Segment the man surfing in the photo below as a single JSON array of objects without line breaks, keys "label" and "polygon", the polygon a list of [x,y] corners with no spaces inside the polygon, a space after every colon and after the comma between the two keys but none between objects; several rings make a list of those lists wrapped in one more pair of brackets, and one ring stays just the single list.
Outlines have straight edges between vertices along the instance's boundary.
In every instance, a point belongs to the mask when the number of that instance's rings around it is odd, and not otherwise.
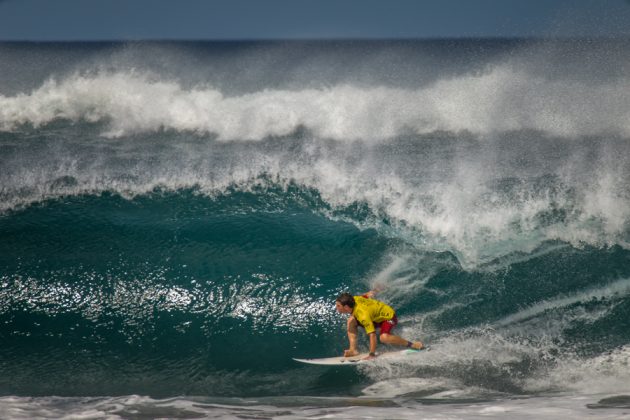
[{"label": "man surfing", "polygon": [[420,350],[424,348],[423,343],[419,341],[415,342],[408,341],[399,336],[391,334],[392,329],[396,326],[398,321],[394,309],[388,305],[373,298],[375,291],[371,291],[361,296],[353,296],[348,293],[343,293],[338,296],[336,300],[336,308],[339,313],[350,314],[347,323],[347,333],[349,341],[349,349],[344,351],[344,357],[356,356],[359,352],[357,350],[357,338],[358,326],[363,327],[368,335],[370,343],[369,355],[367,359],[375,358],[377,345],[376,328],[380,328],[380,333],[379,338],[382,343],[391,345],[404,346],[411,349]]}]

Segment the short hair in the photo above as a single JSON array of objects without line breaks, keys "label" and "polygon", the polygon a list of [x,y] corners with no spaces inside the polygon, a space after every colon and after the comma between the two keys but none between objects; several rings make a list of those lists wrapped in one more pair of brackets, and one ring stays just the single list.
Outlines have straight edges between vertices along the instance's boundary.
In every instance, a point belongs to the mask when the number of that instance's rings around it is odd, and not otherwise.
[{"label": "short hair", "polygon": [[354,308],[355,304],[355,300],[353,296],[349,293],[345,292],[339,295],[336,300],[337,301],[343,306],[347,306],[351,308]]}]

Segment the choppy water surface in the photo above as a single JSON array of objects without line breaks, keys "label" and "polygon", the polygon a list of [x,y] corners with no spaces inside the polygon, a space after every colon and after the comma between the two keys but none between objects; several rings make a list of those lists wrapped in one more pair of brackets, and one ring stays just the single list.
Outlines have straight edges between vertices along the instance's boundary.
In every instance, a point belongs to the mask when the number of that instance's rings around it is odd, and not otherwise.
[{"label": "choppy water surface", "polygon": [[[630,45],[611,41],[471,41],[275,43],[0,44],[0,396],[0,417],[186,418],[256,416],[263,418],[379,417],[388,418],[576,417],[621,418],[629,414],[630,302]],[[377,285],[385,288],[380,298],[398,309],[401,335],[430,342],[432,350],[415,359],[348,370],[297,365],[291,358],[339,354],[345,346],[344,319],[334,312],[334,297],[341,291],[363,292]]]}]

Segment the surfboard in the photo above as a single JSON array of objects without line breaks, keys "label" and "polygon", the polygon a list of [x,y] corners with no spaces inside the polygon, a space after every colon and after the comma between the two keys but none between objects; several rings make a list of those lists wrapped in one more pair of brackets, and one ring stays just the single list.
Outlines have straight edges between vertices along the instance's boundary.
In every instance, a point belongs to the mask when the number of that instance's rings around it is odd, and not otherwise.
[{"label": "surfboard", "polygon": [[426,347],[421,350],[407,349],[396,351],[377,353],[377,357],[372,359],[366,359],[370,353],[362,353],[358,355],[350,357],[346,357],[340,356],[324,358],[309,358],[305,359],[297,358],[293,358],[295,361],[308,364],[328,366],[355,365],[369,363],[385,359],[388,360],[402,359],[415,356],[430,349]]}]

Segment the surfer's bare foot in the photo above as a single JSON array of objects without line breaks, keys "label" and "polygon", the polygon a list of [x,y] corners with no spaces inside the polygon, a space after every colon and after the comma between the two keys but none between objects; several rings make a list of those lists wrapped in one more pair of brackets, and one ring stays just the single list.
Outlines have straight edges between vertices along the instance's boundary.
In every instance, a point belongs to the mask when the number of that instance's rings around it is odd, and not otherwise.
[{"label": "surfer's bare foot", "polygon": [[355,356],[359,354],[358,351],[357,351],[353,349],[347,349],[349,350],[344,350],[344,357],[350,357]]},{"label": "surfer's bare foot", "polygon": [[422,342],[414,342],[411,346],[412,349],[419,350],[421,350],[425,347],[424,346]]}]

